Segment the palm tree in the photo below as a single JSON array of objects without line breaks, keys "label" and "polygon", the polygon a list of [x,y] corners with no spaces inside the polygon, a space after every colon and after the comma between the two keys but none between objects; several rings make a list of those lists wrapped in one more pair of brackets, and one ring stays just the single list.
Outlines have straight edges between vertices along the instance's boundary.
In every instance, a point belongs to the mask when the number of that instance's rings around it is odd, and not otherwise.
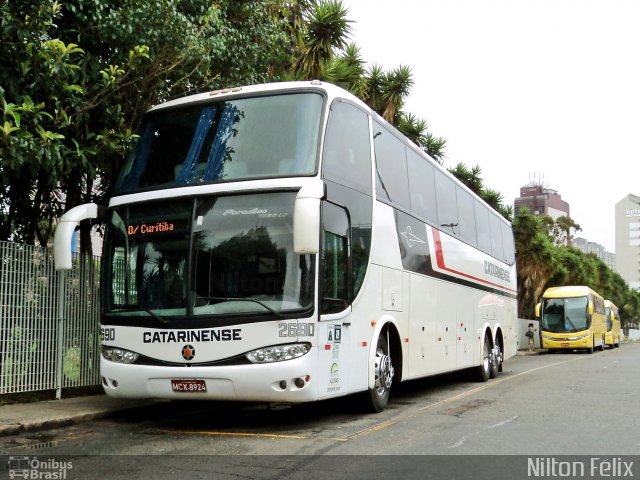
[{"label": "palm tree", "polygon": [[452,169],[448,170],[475,193],[480,196],[481,196],[484,189],[483,180],[481,177],[481,169],[477,164],[470,171],[464,163],[460,162]]},{"label": "palm tree", "polygon": [[365,89],[363,99],[371,108],[373,110],[381,113],[382,109],[383,84],[384,86],[385,73],[382,68],[376,64],[372,64],[365,76]]},{"label": "palm tree", "polygon": [[335,49],[343,49],[346,45],[346,40],[351,32],[350,21],[346,19],[348,11],[339,0],[331,0],[315,4],[307,22],[306,32],[303,37],[303,43],[298,56],[292,66],[292,72],[296,77],[309,80],[322,78],[325,66],[333,60]]},{"label": "palm tree", "polygon": [[404,105],[404,100],[409,94],[410,90],[414,83],[412,78],[411,69],[407,66],[401,66],[387,73],[383,78],[382,93],[382,111],[378,112],[390,123],[395,125],[397,122],[397,116]]},{"label": "palm tree", "polygon": [[522,208],[515,217],[513,225],[516,253],[518,288],[518,317],[523,318],[533,318],[535,304],[541,296],[548,281],[552,276],[555,270],[556,264],[555,252],[551,241],[544,229],[539,218],[531,214],[528,209]]},{"label": "palm tree", "polygon": [[363,98],[366,92],[365,77],[365,63],[360,54],[360,48],[353,43],[350,43],[341,55],[337,57],[329,64],[325,68],[324,78],[328,81],[336,84],[348,90],[356,96]]},{"label": "palm tree", "polygon": [[407,137],[411,140],[424,151],[441,164],[444,157],[444,148],[447,142],[441,137],[436,139],[428,130],[428,126],[425,120],[417,118],[414,114],[401,111],[397,116],[397,128]]}]

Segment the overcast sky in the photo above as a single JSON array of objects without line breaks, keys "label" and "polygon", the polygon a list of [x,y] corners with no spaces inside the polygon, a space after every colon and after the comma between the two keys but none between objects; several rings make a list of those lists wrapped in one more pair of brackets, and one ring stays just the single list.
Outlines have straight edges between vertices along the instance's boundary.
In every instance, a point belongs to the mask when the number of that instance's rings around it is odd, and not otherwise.
[{"label": "overcast sky", "polygon": [[615,251],[614,205],[629,193],[640,194],[640,0],[343,0],[353,24],[352,40],[359,46],[365,61],[389,68],[406,65],[411,67],[415,84],[405,109],[428,121],[431,132],[447,140],[445,166],[449,168],[460,162],[480,166],[486,186],[499,191],[510,205],[519,194],[519,188],[534,179],[543,179],[545,185],[557,191],[570,205],[570,216],[583,227],[577,235],[602,244],[609,251]]}]

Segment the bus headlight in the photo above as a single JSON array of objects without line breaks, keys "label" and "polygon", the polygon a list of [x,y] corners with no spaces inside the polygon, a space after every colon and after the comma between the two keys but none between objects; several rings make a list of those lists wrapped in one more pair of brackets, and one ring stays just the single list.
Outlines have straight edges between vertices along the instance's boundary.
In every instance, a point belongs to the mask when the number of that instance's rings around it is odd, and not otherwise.
[{"label": "bus headlight", "polygon": [[283,361],[298,358],[306,354],[310,349],[310,344],[304,343],[299,344],[295,344],[274,346],[261,348],[247,353],[245,355],[248,360],[253,363],[269,363]]},{"label": "bus headlight", "polygon": [[104,358],[113,362],[117,363],[130,364],[135,362],[139,358],[139,354],[128,350],[118,348],[103,346],[102,349],[102,354]]}]

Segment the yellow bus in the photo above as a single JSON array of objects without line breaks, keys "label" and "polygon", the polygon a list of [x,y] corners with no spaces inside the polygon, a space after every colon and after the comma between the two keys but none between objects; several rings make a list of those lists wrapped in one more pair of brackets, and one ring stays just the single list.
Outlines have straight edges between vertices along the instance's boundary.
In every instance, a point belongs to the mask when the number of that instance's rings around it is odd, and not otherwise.
[{"label": "yellow bus", "polygon": [[544,293],[541,301],[536,307],[536,314],[540,321],[541,347],[550,351],[583,349],[592,354],[595,349],[604,350],[606,333],[605,304],[603,297],[593,290],[585,286],[565,286],[548,288]]},{"label": "yellow bus", "polygon": [[605,300],[605,314],[607,325],[607,329],[605,339],[605,344],[611,348],[618,347],[620,346],[621,326],[620,318],[618,308],[614,303],[609,300]]}]

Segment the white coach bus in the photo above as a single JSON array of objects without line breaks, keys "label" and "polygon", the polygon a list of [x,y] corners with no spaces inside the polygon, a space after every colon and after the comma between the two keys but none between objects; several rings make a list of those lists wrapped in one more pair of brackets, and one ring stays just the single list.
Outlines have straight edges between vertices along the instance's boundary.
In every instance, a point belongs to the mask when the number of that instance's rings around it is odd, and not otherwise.
[{"label": "white coach bus", "polygon": [[[361,392],[363,404],[372,411],[384,410],[393,383],[460,369],[473,368],[483,382],[502,369],[502,362],[517,351],[515,254],[511,225],[352,94],[330,84],[314,81],[258,85],[199,94],[157,105],[145,117],[136,146],[120,176],[106,212],[106,234],[102,260],[101,373],[105,393],[114,397],[133,397],[291,402],[312,401]],[[63,218],[55,240],[57,269],[71,268],[69,237],[79,220],[98,216],[95,203],[72,208]]]}]

